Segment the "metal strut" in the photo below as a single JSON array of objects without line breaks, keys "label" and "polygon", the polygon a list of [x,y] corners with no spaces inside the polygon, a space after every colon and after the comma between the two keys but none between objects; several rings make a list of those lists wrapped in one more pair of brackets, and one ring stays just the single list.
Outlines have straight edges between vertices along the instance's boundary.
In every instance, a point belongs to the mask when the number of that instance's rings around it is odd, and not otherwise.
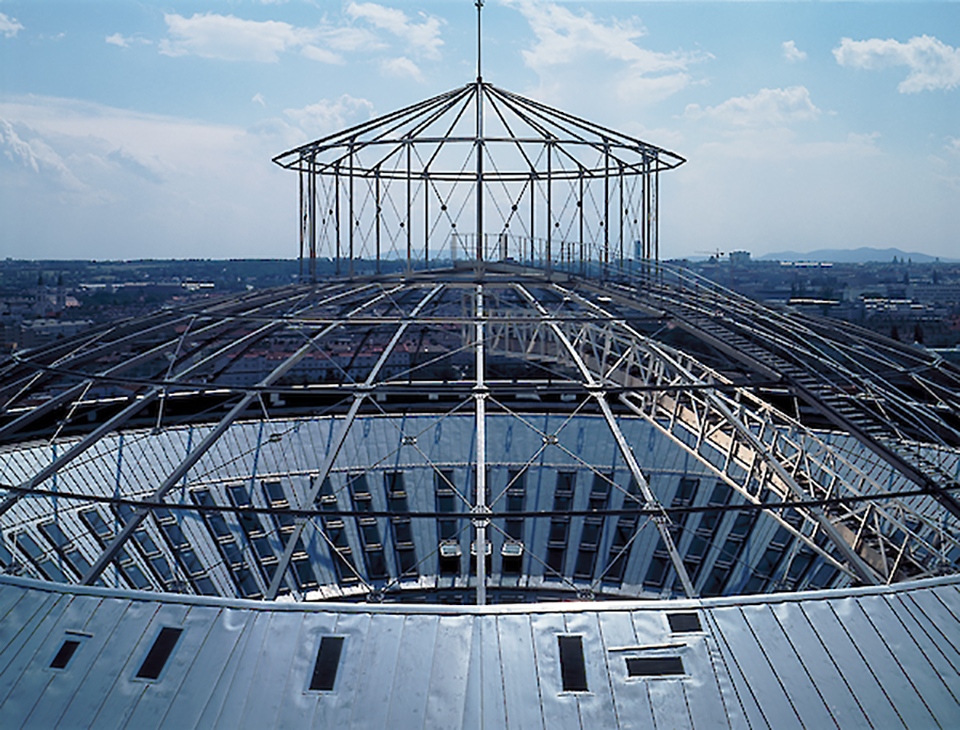
[{"label": "metal strut", "polygon": [[670,557],[671,561],[687,597],[696,597],[696,592],[688,574],[668,528],[669,518],[654,494],[640,468],[638,463],[609,406],[602,384],[598,383],[574,346],[555,320],[549,314],[542,304],[534,298],[526,288],[519,284],[514,284],[515,288],[531,305],[535,307],[573,360],[585,381],[587,389],[597,402],[621,453],[645,500],[645,509],[660,509],[661,515],[653,519]]},{"label": "metal strut", "polygon": [[[292,369],[325,335],[337,328],[339,324],[330,324],[295,352],[258,384],[256,389],[247,392],[238,404],[232,408],[193,451],[189,453],[152,494],[150,500],[154,502],[160,501],[189,471],[259,396],[259,388],[271,385]],[[84,585],[92,585],[116,556],[129,538],[150,512],[150,508],[140,508],[130,518],[121,531],[101,554],[80,581]],[[399,285],[390,290],[384,291],[354,309],[347,317],[356,314],[400,289],[403,285]]]},{"label": "metal strut", "polygon": [[[314,504],[353,424],[363,402],[372,390],[380,371],[392,353],[411,322],[429,302],[442,290],[444,285],[440,284],[434,287],[416,306],[398,328],[369,373],[342,423],[333,443],[313,484],[306,497],[305,504],[310,505]],[[285,576],[297,544],[307,523],[306,518],[298,518],[295,522],[295,527],[287,540],[283,554],[273,574],[266,596],[267,600],[275,599],[282,581]]]},{"label": "metal strut", "polygon": [[476,368],[474,394],[476,413],[476,493],[473,511],[475,513],[474,526],[476,530],[476,539],[475,543],[477,568],[476,604],[486,605],[486,532],[489,510],[486,504],[486,456],[485,401],[488,393],[484,378],[485,362],[485,337],[483,284],[476,284]]}]

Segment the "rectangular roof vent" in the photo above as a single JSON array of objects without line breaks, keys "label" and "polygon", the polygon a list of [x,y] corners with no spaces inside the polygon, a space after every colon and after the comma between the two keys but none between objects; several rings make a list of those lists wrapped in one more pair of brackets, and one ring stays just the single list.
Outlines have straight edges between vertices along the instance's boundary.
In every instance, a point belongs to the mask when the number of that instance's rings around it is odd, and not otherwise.
[{"label": "rectangular roof vent", "polygon": [[158,679],[174,649],[184,629],[169,627],[162,627],[159,633],[136,675],[137,678],[152,680]]},{"label": "rectangular roof vent", "polygon": [[690,613],[671,613],[666,615],[670,626],[671,632],[676,633],[681,633],[702,632],[702,627],[698,615],[692,612]]},{"label": "rectangular roof vent", "polygon": [[439,548],[441,558],[459,557],[462,553],[459,543],[452,541],[445,541],[440,543]]},{"label": "rectangular roof vent", "polygon": [[559,635],[558,638],[563,691],[582,692],[588,691],[582,643],[582,637],[578,635]]},{"label": "rectangular roof vent", "polygon": [[682,660],[678,655],[669,657],[625,657],[628,676],[635,677],[640,676],[644,677],[678,675],[685,675]]},{"label": "rectangular roof vent", "polygon": [[504,557],[521,557],[523,553],[524,547],[523,543],[518,541],[505,541],[501,548],[501,555]]},{"label": "rectangular roof vent", "polygon": [[344,637],[324,636],[321,640],[309,688],[311,690],[332,691],[334,687],[344,640]]},{"label": "rectangular roof vent", "polygon": [[50,664],[50,668],[57,669],[65,669],[81,644],[81,641],[72,639],[66,639],[63,643]]}]

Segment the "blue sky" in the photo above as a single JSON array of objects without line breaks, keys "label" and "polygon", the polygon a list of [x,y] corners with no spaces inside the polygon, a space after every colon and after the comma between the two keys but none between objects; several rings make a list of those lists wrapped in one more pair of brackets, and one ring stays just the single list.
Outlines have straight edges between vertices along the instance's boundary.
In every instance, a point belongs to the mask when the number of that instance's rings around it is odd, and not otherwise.
[{"label": "blue sky", "polygon": [[[427,2],[234,1],[230,2],[0,0],[0,256],[19,258],[295,257],[297,177],[272,165],[271,157],[299,143],[468,82],[475,76],[475,8],[470,0]],[[546,2],[488,0],[484,13],[484,79],[677,151],[689,162],[661,178],[661,251],[666,258],[740,249],[753,252],[875,246],[960,258],[960,3]]]}]

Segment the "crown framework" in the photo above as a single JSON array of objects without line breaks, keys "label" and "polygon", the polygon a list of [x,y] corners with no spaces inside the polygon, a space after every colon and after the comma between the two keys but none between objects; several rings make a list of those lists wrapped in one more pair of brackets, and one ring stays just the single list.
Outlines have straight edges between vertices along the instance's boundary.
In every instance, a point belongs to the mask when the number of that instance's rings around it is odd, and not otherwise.
[{"label": "crown framework", "polygon": [[409,268],[423,268],[438,260],[514,261],[584,273],[593,265],[627,268],[630,262],[658,260],[658,175],[685,162],[676,154],[479,80],[467,85],[283,153],[273,161],[300,174],[301,258],[308,257],[310,275],[316,277],[316,257],[332,258],[338,271],[353,272],[355,259],[405,261]]}]

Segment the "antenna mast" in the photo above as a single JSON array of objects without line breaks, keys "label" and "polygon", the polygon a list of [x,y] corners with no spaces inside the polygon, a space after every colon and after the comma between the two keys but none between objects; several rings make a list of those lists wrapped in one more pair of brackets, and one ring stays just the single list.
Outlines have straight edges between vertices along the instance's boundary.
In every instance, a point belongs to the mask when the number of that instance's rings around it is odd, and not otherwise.
[{"label": "antenna mast", "polygon": [[481,64],[481,13],[483,5],[483,0],[476,0],[477,16],[477,80],[478,82],[482,81]]}]

